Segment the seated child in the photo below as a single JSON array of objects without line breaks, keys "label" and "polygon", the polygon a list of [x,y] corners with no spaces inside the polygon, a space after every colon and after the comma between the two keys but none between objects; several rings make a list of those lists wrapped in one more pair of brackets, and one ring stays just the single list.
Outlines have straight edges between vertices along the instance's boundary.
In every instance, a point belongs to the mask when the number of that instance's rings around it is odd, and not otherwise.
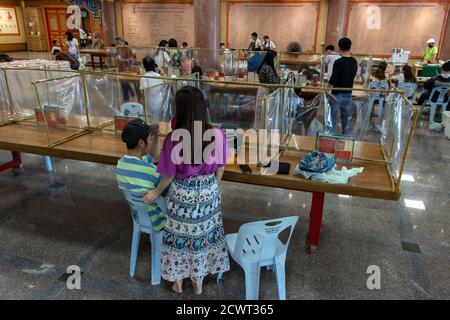
[{"label": "seated child", "polygon": [[58,39],[54,39],[52,42],[52,46],[51,51],[52,55],[56,55],[55,51],[58,50],[60,52],[62,52],[63,51],[60,46],[59,40]]},{"label": "seated child", "polygon": [[[119,188],[135,194],[143,195],[149,191],[155,189],[159,184],[161,179],[160,175],[156,170],[156,166],[153,162],[159,161],[159,155],[160,151],[159,142],[159,129],[157,125],[150,126],[140,119],[136,119],[127,124],[122,133],[122,140],[126,143],[127,153],[118,162],[116,176]],[[148,204],[148,213],[153,229],[158,232],[164,229],[165,223],[165,214],[166,208],[161,208],[155,203]]]}]

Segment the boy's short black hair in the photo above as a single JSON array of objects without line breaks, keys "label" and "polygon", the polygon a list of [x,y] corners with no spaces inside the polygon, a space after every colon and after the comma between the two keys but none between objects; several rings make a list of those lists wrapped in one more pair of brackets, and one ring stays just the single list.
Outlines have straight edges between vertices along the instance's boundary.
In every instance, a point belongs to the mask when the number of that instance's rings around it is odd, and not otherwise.
[{"label": "boy's short black hair", "polygon": [[269,39],[269,37],[270,36],[266,35],[262,38],[265,39]]},{"label": "boy's short black hair", "polygon": [[188,43],[187,42],[183,42],[182,45],[184,46],[188,46]]},{"label": "boy's short black hair", "polygon": [[53,52],[53,53],[55,56],[61,51],[59,49],[55,49]]},{"label": "boy's short black hair", "polygon": [[151,56],[145,56],[143,60],[143,65],[146,71],[156,71],[156,69],[158,66],[154,60]]},{"label": "boy's short black hair", "polygon": [[146,122],[140,119],[136,119],[131,121],[127,124],[122,132],[122,141],[126,143],[127,149],[131,150],[136,148],[140,140],[142,138],[144,142],[147,146],[147,139],[149,135],[153,134],[158,130],[158,126],[156,125],[149,126]]},{"label": "boy's short black hair", "polygon": [[334,45],[329,45],[327,46],[326,46],[325,50],[328,51],[335,51],[335,49]]},{"label": "boy's short black hair", "polygon": [[258,34],[255,32],[254,32],[250,34],[252,35],[250,36],[257,37],[258,37]]},{"label": "boy's short black hair", "polygon": [[352,41],[348,38],[343,38],[339,40],[339,44],[338,45],[340,49],[340,50],[345,51],[350,51],[352,46]]},{"label": "boy's short black hair", "polygon": [[55,38],[52,42],[53,45],[57,45],[56,44],[58,40],[56,39]]},{"label": "boy's short black hair", "polygon": [[450,71],[450,61],[445,62],[442,66],[442,70],[448,72]]}]

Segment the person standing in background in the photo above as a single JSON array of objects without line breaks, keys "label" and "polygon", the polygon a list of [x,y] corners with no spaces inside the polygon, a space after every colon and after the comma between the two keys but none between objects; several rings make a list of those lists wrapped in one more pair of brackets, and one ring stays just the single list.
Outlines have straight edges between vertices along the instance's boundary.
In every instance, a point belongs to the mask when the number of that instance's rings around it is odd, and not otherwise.
[{"label": "person standing in background", "polygon": [[85,48],[87,45],[87,41],[86,43],[87,37],[87,35],[85,31],[81,28],[78,28],[79,32],[80,42],[81,48]]},{"label": "person standing in background", "polygon": [[426,63],[432,64],[436,63],[436,58],[438,51],[437,47],[435,45],[435,39],[432,38],[428,40],[427,45],[428,45],[426,49],[425,48],[425,53],[423,57],[423,62]]},{"label": "person standing in background", "polygon": [[265,35],[263,38],[263,49],[264,51],[268,51],[275,50],[276,46],[275,45],[270,39],[268,35]]},{"label": "person standing in background", "polygon": [[97,31],[95,31],[94,34],[94,38],[92,47],[95,49],[104,49],[105,47],[105,45],[102,39],[101,38],[100,33]]},{"label": "person standing in background", "polygon": [[161,79],[156,79],[162,76],[157,72],[157,67],[158,67],[153,58],[146,56],[143,60],[143,65],[146,72],[143,76],[154,77],[156,78],[141,78],[140,83],[140,89],[144,91],[144,96],[146,97],[151,121],[157,122],[164,121],[168,121],[164,107],[164,81]]},{"label": "person standing in background", "polygon": [[248,48],[249,51],[261,51],[262,49],[262,45],[261,40],[258,38],[258,34],[256,32],[252,32],[254,33],[251,33],[251,41]]},{"label": "person standing in background", "polygon": [[329,79],[331,78],[333,70],[334,62],[340,58],[340,57],[339,53],[335,52],[335,47],[332,45],[328,45],[325,49],[325,57],[324,61],[327,67],[327,70],[326,70],[328,78]]},{"label": "person standing in background", "polygon": [[[354,82],[358,68],[358,64],[355,58],[352,57],[350,53],[352,43],[349,38],[342,38],[339,42],[339,49],[342,57],[334,62],[332,75],[329,80],[329,84],[336,88],[353,88]],[[335,99],[330,98],[330,113],[331,123],[327,123],[327,131],[331,133],[336,133],[336,121],[338,112],[340,111],[342,124],[342,133],[347,136],[350,132],[350,123],[352,108],[352,90],[346,90],[342,91],[338,90],[333,90],[332,93]]]},{"label": "person standing in background", "polygon": [[172,67],[176,68],[180,68],[182,55],[181,51],[178,49],[178,45],[176,40],[172,38],[170,39],[169,39],[168,43],[170,54],[172,65]]},{"label": "person standing in background", "polygon": [[161,74],[166,74],[167,72],[167,68],[170,66],[171,60],[170,56],[168,52],[169,45],[167,41],[165,40],[161,40],[156,51],[155,60],[155,61],[159,68]]}]

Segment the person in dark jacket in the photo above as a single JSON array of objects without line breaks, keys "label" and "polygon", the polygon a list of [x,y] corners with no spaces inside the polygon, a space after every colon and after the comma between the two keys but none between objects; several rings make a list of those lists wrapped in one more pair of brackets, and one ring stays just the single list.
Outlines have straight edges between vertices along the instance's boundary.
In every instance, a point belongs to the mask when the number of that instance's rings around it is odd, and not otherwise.
[{"label": "person in dark jacket", "polygon": [[[429,99],[433,88],[440,86],[450,86],[450,61],[448,61],[442,65],[442,73],[436,77],[431,78],[426,81],[423,86],[426,91],[421,95],[417,101],[417,104],[422,105]],[[432,102],[437,102],[438,96],[436,93],[431,99]],[[444,100],[446,102],[448,101],[449,97],[448,92]]]},{"label": "person in dark jacket", "polygon": [[73,70],[78,70],[80,66],[80,64],[78,60],[74,56],[67,52],[61,51],[57,49],[53,52],[55,56],[56,61],[57,60],[68,61],[70,64],[70,68]]}]

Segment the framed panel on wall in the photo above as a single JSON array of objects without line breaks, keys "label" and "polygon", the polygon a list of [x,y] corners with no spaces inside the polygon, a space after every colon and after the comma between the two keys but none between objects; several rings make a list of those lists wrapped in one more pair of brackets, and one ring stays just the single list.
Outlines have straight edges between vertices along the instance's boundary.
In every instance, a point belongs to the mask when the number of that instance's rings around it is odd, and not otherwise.
[{"label": "framed panel on wall", "polygon": [[356,53],[377,55],[382,56],[390,56],[392,48],[400,48],[411,52],[411,56],[415,58],[422,58],[427,44],[427,40],[431,38],[436,39],[436,47],[441,48],[443,41],[445,26],[449,3],[448,1],[413,1],[409,2],[393,1],[350,1],[346,28],[348,37],[352,39],[353,43],[352,51]]},{"label": "framed panel on wall", "polygon": [[160,40],[174,38],[180,43],[185,41],[190,44],[194,44],[194,7],[192,3],[121,3],[123,31],[124,38],[131,46],[140,47],[157,46]]},{"label": "framed panel on wall", "polygon": [[292,42],[299,42],[303,52],[309,51],[314,53],[316,45],[320,8],[320,1],[305,1],[281,3],[277,2],[233,2],[231,1],[227,3],[227,42],[230,48],[248,48],[250,41],[250,33],[257,32],[261,42],[264,35],[268,35],[275,44],[278,51],[288,51],[288,45]]},{"label": "framed panel on wall", "polygon": [[16,12],[16,8],[13,6],[0,6],[0,36],[19,35],[20,35],[20,31]]}]

